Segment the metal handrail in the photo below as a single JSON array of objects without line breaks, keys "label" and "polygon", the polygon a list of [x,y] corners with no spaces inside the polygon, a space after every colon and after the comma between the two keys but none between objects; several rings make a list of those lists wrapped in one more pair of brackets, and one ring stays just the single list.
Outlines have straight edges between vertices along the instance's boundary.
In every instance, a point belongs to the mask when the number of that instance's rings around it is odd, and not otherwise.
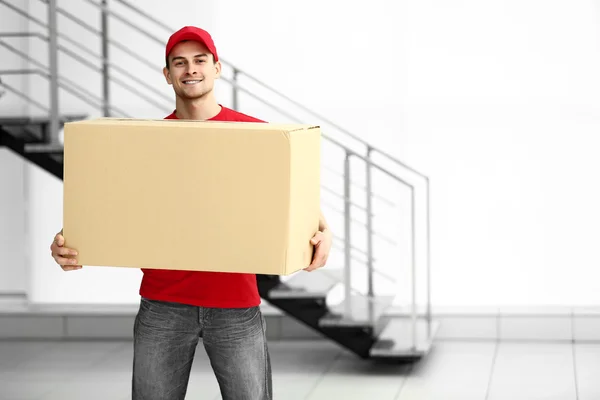
[{"label": "metal handrail", "polygon": [[[91,92],[67,78],[61,77],[59,75],[59,86],[80,99],[89,105],[97,108],[101,102],[101,100]],[[46,67],[41,63],[22,52],[4,42],[5,41],[0,40],[0,45],[27,61],[38,67],[40,70],[12,70],[15,71],[20,71],[20,73],[30,73],[26,71],[33,71],[49,79],[50,74]],[[111,108],[121,114],[125,117],[130,117],[127,113],[112,105]],[[94,100],[98,103],[92,103],[90,99]],[[81,92],[79,94],[75,91]],[[16,74],[14,72],[10,74]],[[85,97],[81,95],[82,93]]]},{"label": "metal handrail", "polygon": [[[393,246],[398,245],[394,240],[379,232],[373,229],[369,230],[370,229],[368,223],[365,223],[356,219],[352,219],[351,222],[362,227],[366,228],[367,232],[371,231],[373,235],[385,241],[389,244]],[[323,199],[321,199],[322,204],[329,206],[332,210],[334,212],[338,213],[343,214],[343,210],[337,209],[332,204],[328,202]],[[343,196],[340,197],[343,199]]]},{"label": "metal handrail", "polygon": [[170,27],[159,20],[153,17],[141,9],[135,6],[134,6],[126,1],[120,0],[115,0],[119,3],[125,6],[133,11],[139,15],[143,17],[164,29],[168,31],[171,31],[171,27]]},{"label": "metal handrail", "polygon": [[[368,168],[374,168],[387,175],[392,179],[407,186],[411,192],[411,253],[411,285],[412,289],[411,293],[412,297],[411,311],[412,347],[414,351],[417,346],[417,315],[416,292],[416,229],[415,208],[416,204],[415,197],[415,186],[402,179],[387,169],[373,162],[368,156],[364,156],[355,152],[347,151],[344,164],[345,168],[345,180],[344,187],[345,197],[349,197],[350,167],[350,158],[355,157],[361,160],[367,164]],[[351,265],[352,259],[349,246],[345,247],[345,280],[346,284],[345,291],[346,298],[350,298],[351,292],[351,288],[349,284],[351,281]],[[350,243],[350,236],[351,230],[348,221],[351,220],[351,208],[346,200],[345,209],[345,240]],[[371,290],[372,280],[372,271],[374,271],[371,257],[368,261],[369,272],[368,277],[369,292]],[[345,312],[349,317],[352,315],[351,302],[345,302]],[[427,315],[428,334],[431,336],[431,316]],[[371,292],[368,297],[372,297]]]},{"label": "metal handrail", "polygon": [[[114,77],[111,79],[117,84],[135,94],[160,109],[168,110],[170,108],[162,104],[158,103],[149,97],[141,93],[137,89],[121,80]],[[82,64],[98,73],[102,72],[102,70],[82,57],[68,49],[58,44],[57,48],[61,51],[77,60]],[[48,41],[49,38],[39,33],[15,33],[9,32],[6,36],[12,37],[25,36],[30,36],[39,38]],[[154,90],[166,99],[167,97],[162,93]],[[138,83],[144,84],[144,82],[140,80]],[[0,37],[4,36],[3,32]]]},{"label": "metal handrail", "polygon": [[[396,204],[384,197],[375,193],[372,193],[373,197],[383,202],[388,206],[392,208],[396,208]],[[325,166],[323,166],[324,169],[329,172],[335,175],[335,176],[343,178],[343,173],[339,172],[336,170],[332,168]],[[359,184],[355,182],[351,182],[351,185],[356,188],[365,191],[367,191],[367,187]],[[370,214],[373,215],[375,214]]]},{"label": "metal handrail", "polygon": [[[148,87],[145,82],[136,77],[117,65],[109,62],[102,57],[90,51],[76,42],[61,34],[57,33],[57,36],[68,41],[95,58],[108,63],[111,67],[123,74],[129,79],[142,85],[146,89],[161,97],[166,101],[170,101],[172,99],[162,92],[152,87]],[[160,104],[153,99],[139,92],[139,90],[120,79],[112,77],[112,81],[131,92],[134,93],[156,107],[164,111],[170,109],[164,104]],[[61,51],[75,59],[82,64],[98,73],[102,72],[100,68],[63,46],[57,44],[57,48]],[[14,11],[43,27],[47,29],[49,26],[31,16],[14,6],[4,0],[0,0],[0,4],[5,5]],[[22,33],[8,33],[2,33],[2,36],[11,37],[27,36],[40,38],[45,41],[49,41],[49,38],[39,33],[32,32]],[[99,32],[64,10],[60,9],[66,13],[68,18],[86,28],[90,28],[94,33],[98,34]],[[131,50],[124,46],[120,46],[131,55]],[[49,0],[39,0],[47,4]],[[147,62],[141,58],[136,58],[140,61]]]},{"label": "metal handrail", "polygon": [[[5,0],[0,0],[0,4],[5,6],[44,29],[48,29],[48,25],[11,4],[6,2]],[[144,65],[148,66],[154,70],[161,68],[159,67],[155,67],[148,64],[147,60],[135,54],[131,49],[116,42],[110,41],[111,44],[125,52],[131,57],[139,61]],[[76,47],[80,50],[96,58],[101,57],[68,36],[57,32],[57,36],[61,39]],[[93,33],[99,34],[99,32],[83,22],[72,20],[83,27],[92,29]],[[46,4],[49,0],[41,0]]]},{"label": "metal handrail", "polygon": [[[33,74],[41,76],[47,79],[51,79],[51,74],[45,71],[37,69],[20,69],[18,70],[0,70],[0,75],[16,75]],[[66,90],[68,92],[79,98],[81,100],[97,108],[97,105],[91,102],[83,95],[72,88],[68,87],[69,86],[61,85],[59,81],[59,86]]]},{"label": "metal handrail", "polygon": [[[153,34],[128,20],[120,15],[111,10],[110,8],[100,3],[98,3],[92,0],[84,0],[93,5],[107,14],[111,16],[133,29],[144,35],[145,37],[154,41],[164,47],[165,41],[153,35]],[[46,1],[48,0],[41,0]]]},{"label": "metal handrail", "polygon": [[[94,53],[91,53],[95,58],[105,63],[112,69],[119,72],[124,75],[129,79],[141,85],[146,89],[161,97],[166,101],[172,101],[172,98],[161,91],[145,84],[147,83],[138,78],[125,69],[101,56]],[[101,35],[101,32],[86,23],[74,15],[59,7],[55,9],[67,18],[96,35]],[[132,50],[124,46],[121,48],[131,54]],[[144,61],[144,65],[148,63],[140,57],[139,61]],[[39,0],[45,3],[47,3],[47,0]],[[155,70],[160,70],[160,67],[156,67]],[[115,42],[111,41],[111,44]]]},{"label": "metal handrail", "polygon": [[[358,255],[365,256],[366,254],[367,253],[363,250],[355,246],[350,246],[352,252],[356,253]],[[338,250],[342,250],[345,249],[341,246],[337,244],[337,240],[341,240],[343,239],[338,239],[334,240],[333,239],[332,248]],[[365,264],[366,260],[359,258],[355,255],[354,258],[355,261]],[[391,280],[395,280],[394,278],[390,276],[383,273],[381,273]]]}]

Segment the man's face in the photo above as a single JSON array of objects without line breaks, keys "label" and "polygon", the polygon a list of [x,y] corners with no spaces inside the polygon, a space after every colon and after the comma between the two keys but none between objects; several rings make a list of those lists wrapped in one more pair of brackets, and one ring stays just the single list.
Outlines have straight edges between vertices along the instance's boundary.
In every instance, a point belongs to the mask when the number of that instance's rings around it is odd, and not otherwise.
[{"label": "man's face", "polygon": [[200,98],[213,90],[214,85],[214,81],[220,77],[221,67],[220,62],[214,62],[213,56],[202,43],[194,41],[186,41],[177,44],[172,50],[168,58],[169,69],[165,67],[163,72],[168,83],[173,86],[175,93],[184,100],[191,100]]}]

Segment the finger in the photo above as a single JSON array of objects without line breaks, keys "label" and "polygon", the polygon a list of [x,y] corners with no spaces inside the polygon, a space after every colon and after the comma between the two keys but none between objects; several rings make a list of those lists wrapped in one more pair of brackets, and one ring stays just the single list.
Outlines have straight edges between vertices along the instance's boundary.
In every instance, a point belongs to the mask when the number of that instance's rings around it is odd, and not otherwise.
[{"label": "finger", "polygon": [[73,258],[67,258],[58,256],[54,256],[55,261],[60,265],[63,266],[67,266],[78,265],[77,262],[77,260]]},{"label": "finger", "polygon": [[61,234],[57,234],[55,237],[55,238],[54,242],[60,247],[64,246],[64,238]]},{"label": "finger", "polygon": [[78,254],[76,250],[68,248],[62,247],[57,247],[54,252],[55,255],[67,256],[68,255],[75,256]]},{"label": "finger", "polygon": [[323,265],[315,264],[310,264],[312,265],[304,269],[305,271],[310,272],[311,272],[318,269],[323,267]]},{"label": "finger", "polygon": [[309,272],[315,269],[316,263],[315,265],[315,261],[313,258],[313,260],[309,266],[305,268],[304,269],[304,270]]},{"label": "finger", "polygon": [[318,251],[317,251],[310,265],[306,268],[303,270],[310,272],[323,266],[324,264],[325,257]]},{"label": "finger", "polygon": [[64,266],[62,267],[63,271],[70,271],[82,269],[82,266],[80,265],[77,265],[73,266]]},{"label": "finger", "polygon": [[315,262],[314,261],[315,267],[312,269],[318,269],[324,267],[326,263],[327,259],[326,255],[322,255],[320,256],[319,256]]},{"label": "finger", "polygon": [[322,232],[319,232],[315,234],[311,240],[311,242],[313,245],[317,245],[318,244],[322,241],[324,236]]},{"label": "finger", "polygon": [[317,264],[318,254],[318,250],[314,255],[312,260],[308,267],[305,268],[305,270],[309,271],[314,269]]}]

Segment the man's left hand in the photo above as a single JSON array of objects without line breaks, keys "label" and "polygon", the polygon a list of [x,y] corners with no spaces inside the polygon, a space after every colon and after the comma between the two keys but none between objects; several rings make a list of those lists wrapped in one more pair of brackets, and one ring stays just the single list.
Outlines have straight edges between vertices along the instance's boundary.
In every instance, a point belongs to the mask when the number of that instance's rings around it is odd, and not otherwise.
[{"label": "man's left hand", "polygon": [[323,232],[319,231],[315,234],[311,240],[311,242],[315,247],[312,263],[306,268],[303,270],[310,272],[317,269],[322,267],[326,264],[332,245],[332,235],[328,229]]}]

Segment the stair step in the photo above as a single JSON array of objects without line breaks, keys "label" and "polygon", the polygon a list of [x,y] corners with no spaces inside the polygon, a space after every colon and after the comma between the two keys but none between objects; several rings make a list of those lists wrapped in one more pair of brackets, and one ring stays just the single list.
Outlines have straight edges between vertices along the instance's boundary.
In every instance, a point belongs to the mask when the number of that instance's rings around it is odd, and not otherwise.
[{"label": "stair step", "polygon": [[276,287],[269,291],[269,298],[274,299],[312,298],[325,298],[332,288],[343,281],[343,269],[333,269],[323,268],[323,269],[311,272],[300,271],[296,273],[289,279],[284,282],[279,283]]},{"label": "stair step", "polygon": [[25,145],[25,151],[29,153],[44,153],[63,154],[64,150],[63,145],[59,143],[55,144],[47,143],[29,143]]},{"label": "stair step", "polygon": [[[26,116],[12,117],[4,116],[0,116],[0,126],[16,126],[33,125],[44,124],[49,123],[49,118],[46,116],[32,117]],[[59,122],[62,124],[68,122],[82,120],[86,119],[88,117],[85,115],[59,115]]]},{"label": "stair step", "polygon": [[363,327],[368,326],[373,327],[379,323],[379,319],[393,302],[395,296],[376,296],[372,298],[362,295],[354,295],[350,297],[352,312],[352,319],[344,316],[346,300],[334,306],[329,307],[330,311],[319,321],[319,325],[323,327],[339,327],[343,326],[354,327]]},{"label": "stair step", "polygon": [[429,334],[427,321],[422,318],[417,319],[415,324],[416,328],[415,342],[413,344],[413,330],[412,319],[405,317],[391,317],[387,325],[379,337],[377,341],[370,350],[370,356],[374,358],[419,358],[426,355],[432,347],[435,334],[439,326],[439,322],[431,321],[431,334]]}]

